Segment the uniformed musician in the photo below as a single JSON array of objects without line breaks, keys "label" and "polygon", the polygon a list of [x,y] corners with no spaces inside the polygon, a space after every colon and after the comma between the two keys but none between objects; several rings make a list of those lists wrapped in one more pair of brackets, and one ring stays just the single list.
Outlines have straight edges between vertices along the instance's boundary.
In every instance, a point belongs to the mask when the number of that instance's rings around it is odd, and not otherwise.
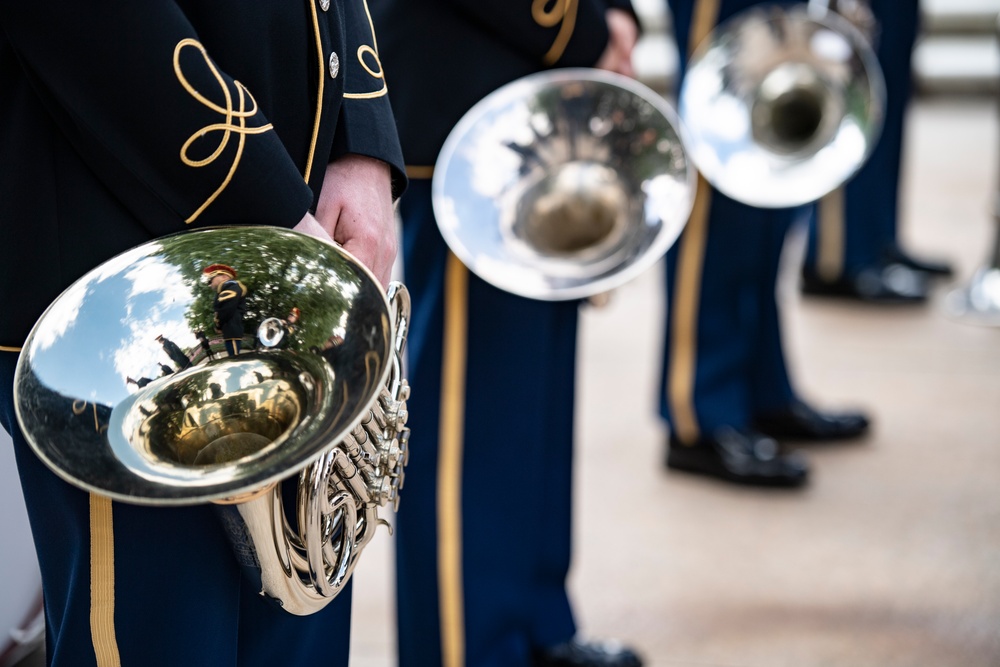
[{"label": "uniformed musician", "polygon": [[570,548],[575,346],[578,304],[531,301],[505,293],[475,277],[447,250],[434,220],[430,196],[432,169],[446,136],[465,112],[488,93],[517,78],[549,67],[597,65],[628,74],[637,30],[634,16],[625,2],[613,10],[605,0],[482,2],[478,0],[382,0],[372,5],[410,179],[410,189],[399,205],[403,224],[405,280],[413,298],[414,310],[408,342],[410,382],[421,389],[410,401],[412,454],[406,474],[406,499],[398,514],[397,567],[400,667],[567,665],[633,666],[640,663],[634,652],[617,645],[579,639],[566,585]]},{"label": "uniformed musician", "polygon": [[[96,2],[78,0],[67,3],[0,3],[0,339],[0,423],[11,433],[43,579],[48,663],[57,667],[276,665],[291,666],[348,665],[350,593],[343,594],[316,615],[298,617],[278,609],[244,581],[229,542],[212,507],[154,508],[122,504],[63,483],[31,453],[14,419],[12,381],[19,348],[45,307],[78,277],[113,255],[162,235],[207,226],[251,223],[295,228],[338,240],[386,282],[396,249],[391,202],[405,187],[403,165],[366,0]],[[90,406],[81,406],[77,422],[85,428]]]},{"label": "uniformed musician", "polygon": [[[857,412],[829,413],[817,410],[802,399],[792,386],[782,346],[781,326],[775,292],[781,251],[789,228],[795,219],[803,219],[809,209],[765,209],[750,207],[719,193],[700,177],[696,203],[684,232],[668,253],[666,277],[667,315],[659,411],[670,427],[665,463],[669,468],[748,485],[798,487],[808,480],[808,466],[798,454],[785,454],[776,439],[826,440],[856,437],[868,428],[868,417]],[[741,11],[763,3],[756,0],[670,0],[682,74],[690,53],[719,23]]]},{"label": "uniformed musician", "polygon": [[217,331],[222,336],[228,356],[233,357],[238,355],[241,349],[244,331],[243,321],[246,314],[246,306],[247,288],[236,277],[236,270],[223,264],[212,264],[204,269],[203,273],[209,282],[209,286],[216,292],[213,302],[214,318]]},{"label": "uniformed musician", "polygon": [[192,362],[185,352],[173,341],[164,337],[163,335],[159,335],[155,338],[161,345],[169,358],[177,364],[179,369],[182,370],[192,366]]},{"label": "uniformed musician", "polygon": [[874,20],[872,40],[886,82],[886,105],[883,129],[869,159],[847,184],[822,199],[817,206],[810,230],[810,240],[802,275],[802,291],[809,295],[842,297],[872,303],[926,303],[933,278],[950,278],[953,269],[946,263],[918,258],[902,250],[898,237],[900,176],[906,113],[912,90],[912,55],[919,28],[919,4],[917,0],[869,0]]}]

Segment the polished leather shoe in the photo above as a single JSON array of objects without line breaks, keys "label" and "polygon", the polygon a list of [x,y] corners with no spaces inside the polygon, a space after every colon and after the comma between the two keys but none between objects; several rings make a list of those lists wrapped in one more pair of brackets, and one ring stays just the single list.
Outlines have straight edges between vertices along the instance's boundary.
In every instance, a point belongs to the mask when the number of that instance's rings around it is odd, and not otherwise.
[{"label": "polished leather shoe", "polygon": [[950,278],[955,274],[952,266],[945,262],[922,259],[918,259],[906,253],[898,248],[893,248],[887,254],[887,262],[894,262],[916,271],[925,273],[932,278]]},{"label": "polished leather shoe", "polygon": [[774,439],[748,429],[741,430],[730,427],[724,427],[690,445],[683,444],[672,435],[669,440],[666,461],[667,468],[702,474],[741,484],[776,487],[796,487],[804,485],[808,477],[808,465],[799,453],[783,454],[778,444]]},{"label": "polished leather shoe", "polygon": [[568,642],[544,649],[537,649],[533,656],[533,667],[641,667],[642,661],[634,651],[615,641],[585,641],[573,639]]},{"label": "polished leather shoe", "polygon": [[849,298],[875,303],[906,303],[911,304],[922,303],[927,300],[929,290],[927,273],[915,270],[897,262],[884,262],[841,277],[832,282],[823,279],[812,269],[808,267],[803,268],[801,289],[804,294],[815,296],[829,296]]},{"label": "polished leather shoe", "polygon": [[855,438],[865,433],[870,423],[866,415],[860,412],[821,412],[799,400],[793,402],[783,410],[758,416],[754,421],[754,429],[774,438],[819,441],[837,440]]}]

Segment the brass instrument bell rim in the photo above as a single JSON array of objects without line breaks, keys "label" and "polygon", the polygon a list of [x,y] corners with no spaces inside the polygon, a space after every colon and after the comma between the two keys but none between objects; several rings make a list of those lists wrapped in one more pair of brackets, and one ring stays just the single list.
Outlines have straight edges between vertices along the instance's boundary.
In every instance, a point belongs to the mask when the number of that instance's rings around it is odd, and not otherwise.
[{"label": "brass instrument bell rim", "polygon": [[[58,477],[82,490],[129,504],[149,506],[185,506],[221,501],[245,494],[255,494],[262,488],[291,477],[312,465],[360,425],[367,415],[367,406],[377,400],[393,368],[391,360],[396,336],[396,321],[384,289],[371,270],[337,243],[286,228],[261,225],[239,225],[202,228],[179,232],[154,239],[119,253],[89,271],[72,283],[50,304],[32,327],[19,354],[14,377],[14,405],[16,418],[31,451]],[[34,434],[25,400],[19,391],[32,367],[32,357],[45,352],[38,349],[41,334],[66,296],[106,276],[108,267],[124,261],[157,256],[157,247],[174,239],[202,234],[206,244],[212,239],[234,239],[247,230],[255,230],[263,234],[274,234],[296,240],[311,252],[319,254],[317,242],[337,257],[324,256],[338,267],[347,267],[369,285],[364,296],[378,295],[378,300],[369,300],[369,306],[386,324],[382,338],[378,343],[383,360],[381,372],[367,383],[370,388],[363,403],[355,402],[355,414],[327,434],[322,427],[312,435],[316,442],[297,448],[295,456],[281,457],[278,446],[272,454],[249,458],[272,465],[272,470],[257,472],[252,476],[204,486],[194,483],[162,486],[158,477],[138,474],[113,458],[114,450],[104,431],[92,437],[100,439],[99,463],[114,463],[116,472],[127,471],[127,483],[103,484],[91,480],[87,470],[67,469],[66,462],[54,456],[59,448],[41,442],[43,436]],[[240,465],[241,459],[229,463],[215,464],[216,470]],[[112,408],[135,398],[139,393],[118,400]],[[187,370],[192,371],[212,367],[210,362]],[[251,356],[246,353],[236,358],[241,360]],[[272,355],[276,351],[266,350],[262,355]],[[54,388],[47,388],[51,393],[59,394]]]},{"label": "brass instrument bell rim", "polygon": [[[210,362],[177,373],[166,378],[161,378],[115,405],[111,414],[107,431],[109,440],[121,435],[121,442],[109,444],[118,461],[131,473],[141,478],[161,484],[171,483],[188,490],[187,498],[194,502],[219,500],[212,495],[205,492],[190,496],[190,491],[224,486],[233,490],[222,498],[234,495],[247,496],[256,494],[258,485],[269,486],[295,474],[299,470],[294,466],[288,467],[287,461],[295,457],[282,457],[278,451],[293,435],[291,429],[287,429],[260,451],[220,463],[200,464],[186,464],[139,452],[132,444],[125,427],[136,406],[162,394],[165,390],[190,381],[200,374],[210,375],[219,369],[220,365]],[[257,362],[261,365],[287,355],[283,350],[267,350],[261,353],[251,352],[239,356],[234,363],[244,365]],[[304,431],[293,434],[298,439],[316,438],[315,434],[309,430],[311,424],[307,424]],[[254,470],[269,469],[281,471],[280,477],[264,477]],[[342,438],[335,436],[325,436],[325,440],[335,444]],[[333,379],[332,375],[324,378],[327,387]],[[310,383],[321,379],[310,374]],[[322,364],[319,369],[311,372],[320,374],[324,368]],[[220,416],[223,421],[235,415]],[[234,361],[230,359],[225,365],[232,366]],[[203,428],[216,422],[198,425]],[[301,419],[296,428],[302,427]],[[300,376],[308,371],[300,370]],[[365,417],[363,411],[358,419]],[[305,355],[292,355],[300,358]]]},{"label": "brass instrument bell rim", "polygon": [[[663,117],[681,147],[686,146],[687,139],[682,120],[669,102],[660,95],[632,78],[596,68],[558,68],[527,75],[500,87],[472,106],[456,124],[444,142],[435,163],[431,186],[431,196],[438,228],[450,250],[471,271],[485,281],[503,290],[528,298],[544,301],[561,301],[583,299],[620,287],[657,263],[677,239],[693,208],[697,175],[691,162],[685,157],[683,181],[687,194],[681,208],[659,217],[659,228],[651,242],[640,248],[617,248],[594,264],[614,266],[616,257],[623,256],[633,261],[611,271],[580,277],[577,283],[525,285],[510,277],[507,271],[513,269],[535,270],[555,279],[563,279],[559,271],[552,271],[548,267],[573,258],[537,257],[532,262],[525,259],[527,254],[509,245],[503,259],[514,265],[491,271],[484,268],[460,231],[445,222],[449,217],[448,170],[475,126],[492,111],[545,89],[584,83],[621,89],[644,101]],[[504,237],[502,214],[494,210],[477,222],[497,229],[497,237]]]},{"label": "brass instrument bell rim", "polygon": [[[791,208],[818,200],[850,179],[868,160],[881,134],[884,122],[886,92],[884,77],[876,54],[860,30],[834,10],[810,5],[779,6],[753,6],[725,19],[692,52],[678,95],[678,112],[688,132],[690,158],[698,170],[715,189],[742,203],[761,208]],[[822,145],[810,145],[811,151],[784,153],[770,150],[753,140],[750,113],[754,104],[746,97],[757,89],[753,84],[742,96],[728,89],[720,89],[728,100],[737,100],[745,111],[747,129],[738,149],[735,138],[724,147],[726,155],[720,159],[721,147],[711,141],[714,128],[708,119],[712,106],[702,88],[709,79],[722,79],[721,70],[734,62],[728,46],[746,27],[776,23],[775,9],[781,12],[780,19],[802,29],[824,30],[841,38],[850,48],[849,61],[856,61],[863,75],[864,107],[859,112],[842,100],[843,114]],[[733,154],[755,167],[752,179],[732,159]],[[799,62],[811,67],[817,63],[804,59],[782,61],[780,65]],[[860,148],[847,139],[849,132],[865,142]]]}]

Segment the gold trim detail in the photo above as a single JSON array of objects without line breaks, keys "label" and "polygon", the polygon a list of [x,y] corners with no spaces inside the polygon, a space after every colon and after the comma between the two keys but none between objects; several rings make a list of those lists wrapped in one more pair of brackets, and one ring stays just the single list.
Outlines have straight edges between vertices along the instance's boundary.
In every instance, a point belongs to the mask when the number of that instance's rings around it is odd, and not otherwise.
[{"label": "gold trim detail", "polygon": [[317,104],[314,119],[313,128],[304,175],[304,180],[308,184],[314,159],[320,129],[326,71],[320,27],[315,2],[309,1],[313,24],[318,64],[318,77]]},{"label": "gold trim detail", "polygon": [[405,170],[406,174],[409,179],[419,179],[423,180],[432,179],[435,167],[430,165],[406,165]]},{"label": "gold trim detail", "polygon": [[[257,104],[250,92],[239,81],[234,81],[238,97],[238,108],[234,109],[231,91],[202,44],[195,39],[187,38],[180,41],[174,49],[173,64],[176,76],[186,91],[199,102],[209,109],[225,117],[225,122],[210,124],[194,132],[184,143],[180,152],[181,160],[185,165],[196,168],[205,166],[215,161],[222,153],[228,145],[231,135],[235,133],[239,137],[237,151],[227,176],[219,187],[185,222],[191,224],[222,193],[229,184],[241,159],[247,135],[264,133],[274,128],[270,123],[259,127],[247,127],[246,120],[257,114],[258,109]],[[225,106],[221,106],[213,102],[200,93],[188,82],[181,69],[179,60],[182,49],[189,46],[196,48],[201,54],[210,71],[217,81],[225,99]],[[216,149],[206,158],[197,161],[189,158],[187,154],[191,144],[212,132],[222,132],[222,136]],[[250,109],[246,109],[247,98],[252,105]],[[234,118],[239,124],[234,124]]]},{"label": "gold trim detail", "polygon": [[705,40],[717,24],[720,6],[719,0],[698,0],[693,11],[693,19],[689,36],[688,53],[689,57],[699,45]]},{"label": "gold trim detail", "polygon": [[827,282],[836,282],[843,275],[844,261],[845,235],[844,202],[844,188],[838,188],[820,199],[816,213],[818,217],[817,226],[817,272],[820,278]]},{"label": "gold trim detail", "polygon": [[103,433],[107,431],[108,425],[101,425],[100,422],[96,403],[90,403],[87,401],[80,399],[75,399],[71,405],[71,411],[76,416],[82,416],[90,405],[93,415],[94,425],[96,433]]},{"label": "gold trim detail", "polygon": [[114,589],[114,540],[112,502],[109,498],[95,494],[90,494],[91,568],[91,600],[90,623],[94,650],[98,667],[120,667],[121,663],[116,637],[114,621],[115,596]]},{"label": "gold trim detail", "polygon": [[465,659],[465,646],[462,560],[461,496],[467,330],[468,269],[453,254],[449,253],[446,267],[444,339],[444,358],[442,364],[442,396],[440,418],[437,507],[438,519],[438,568],[442,657],[443,667],[462,667]]},{"label": "gold trim detail", "polygon": [[[381,97],[387,94],[387,86],[385,82],[382,64],[380,60],[374,26],[367,0],[363,0],[363,4],[369,23],[373,46],[365,45],[360,46],[357,51],[357,58],[363,69],[373,78],[382,80],[382,88],[376,91],[365,93],[344,93],[343,98],[348,99],[371,99]],[[365,55],[370,55],[374,60],[374,68],[365,61]]]},{"label": "gold trim detail", "polygon": [[[533,0],[531,8],[532,17],[538,25],[544,28],[551,28],[561,23],[560,29],[550,49],[543,57],[543,64],[548,65],[553,65],[561,58],[573,34],[577,12],[577,0]],[[550,9],[545,7],[552,1]]]},{"label": "gold trim detail", "polygon": [[0,352],[13,352],[17,353],[21,352],[22,347],[6,346],[0,345]]},{"label": "gold trim detail", "polygon": [[708,226],[708,215],[710,207],[711,188],[706,180],[699,173],[693,210],[680,240],[679,256],[675,279],[673,313],[671,321],[672,335],[667,393],[673,418],[672,425],[676,436],[682,443],[693,444],[701,435],[693,400],[697,353],[697,325],[701,283]]},{"label": "gold trim detail", "polygon": [[[674,434],[681,443],[692,444],[701,436],[694,403],[694,392],[696,377],[698,312],[712,188],[699,172],[695,199],[689,220],[679,240],[678,265],[676,269],[671,322],[672,339],[667,390]],[[688,55],[694,52],[701,42],[708,37],[718,20],[719,0],[696,0],[689,36]]]}]

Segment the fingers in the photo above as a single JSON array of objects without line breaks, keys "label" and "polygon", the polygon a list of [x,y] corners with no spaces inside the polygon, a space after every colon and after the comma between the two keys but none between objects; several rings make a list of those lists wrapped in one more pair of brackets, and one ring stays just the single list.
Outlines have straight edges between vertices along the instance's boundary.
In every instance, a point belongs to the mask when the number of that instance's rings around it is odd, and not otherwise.
[{"label": "fingers", "polygon": [[397,252],[397,242],[393,225],[386,229],[381,225],[360,224],[356,221],[345,225],[343,219],[336,229],[345,234],[344,239],[333,237],[349,252],[370,269],[384,287],[388,285]]},{"label": "fingers", "polygon": [[609,9],[606,14],[609,34],[608,46],[595,67],[631,77],[635,75],[631,60],[633,50],[638,38],[638,27],[631,15],[621,9]]},{"label": "fingers", "polygon": [[[308,214],[292,229],[296,231],[339,244],[373,272],[384,288],[390,281],[395,257],[398,251],[396,238],[394,233],[387,235],[378,232],[377,228],[371,225],[339,224],[340,220],[334,221],[335,234],[340,234],[342,238],[337,238],[329,233],[312,214]],[[352,228],[357,230],[353,236],[349,235]]]},{"label": "fingers", "polygon": [[632,15],[620,9],[610,9],[607,13],[607,18],[609,26],[609,30],[614,34],[620,49],[623,56],[630,57],[633,49],[638,39],[638,27]]},{"label": "fingers", "polygon": [[397,251],[397,243],[391,191],[391,177],[388,165],[378,160],[358,155],[346,155],[327,166],[315,220],[331,237],[370,269],[385,287],[388,283]]},{"label": "fingers", "polygon": [[305,216],[293,229],[294,230],[329,241],[333,240],[329,233],[323,228],[312,214],[307,212]]}]

